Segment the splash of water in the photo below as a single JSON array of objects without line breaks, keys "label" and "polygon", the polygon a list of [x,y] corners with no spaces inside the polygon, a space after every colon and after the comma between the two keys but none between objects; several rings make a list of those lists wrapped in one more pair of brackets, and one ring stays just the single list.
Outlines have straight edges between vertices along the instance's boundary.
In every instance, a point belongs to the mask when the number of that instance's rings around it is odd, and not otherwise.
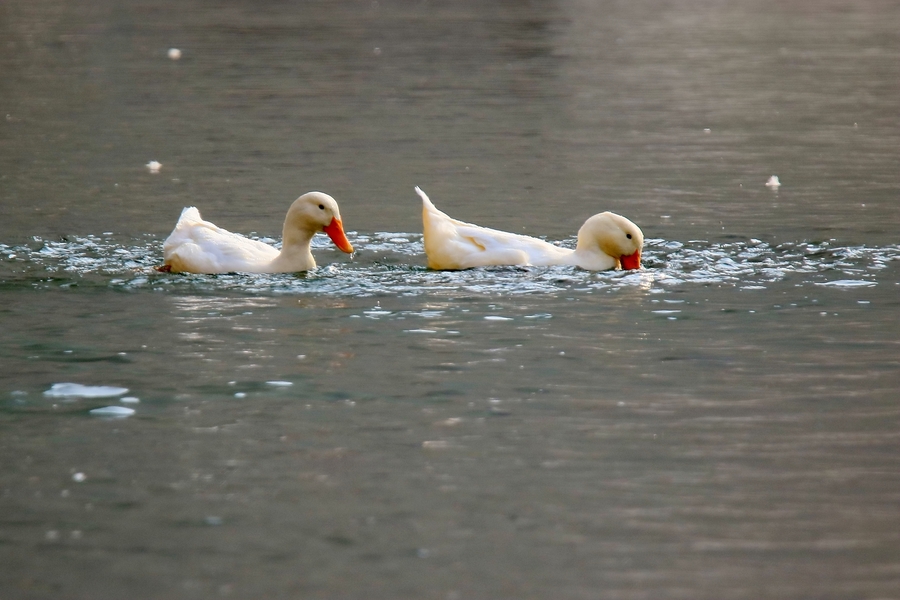
[{"label": "splash of water", "polygon": [[[789,278],[799,278],[802,284],[850,288],[878,285],[878,273],[900,257],[900,244],[884,247],[838,246],[830,242],[799,242],[774,245],[755,239],[722,243],[695,240],[684,243],[659,239],[646,240],[644,254],[644,269],[638,272],[611,271],[596,273],[569,267],[494,267],[452,272],[431,270],[424,266],[424,253],[421,234],[377,233],[357,236],[352,240],[359,253],[347,263],[323,238],[314,240],[313,247],[323,266],[303,274],[233,274],[221,275],[163,274],[154,270],[161,263],[160,241],[150,238],[120,242],[111,236],[88,236],[56,241],[34,240],[32,244],[16,246],[0,245],[0,283],[39,286],[97,285],[125,289],[173,289],[242,291],[251,294],[307,294],[362,297],[383,295],[398,296],[469,294],[476,296],[575,293],[600,290],[613,291],[624,288],[670,288],[687,285],[730,285],[744,289],[760,289]],[[571,247],[575,240],[567,240],[566,245]]]}]

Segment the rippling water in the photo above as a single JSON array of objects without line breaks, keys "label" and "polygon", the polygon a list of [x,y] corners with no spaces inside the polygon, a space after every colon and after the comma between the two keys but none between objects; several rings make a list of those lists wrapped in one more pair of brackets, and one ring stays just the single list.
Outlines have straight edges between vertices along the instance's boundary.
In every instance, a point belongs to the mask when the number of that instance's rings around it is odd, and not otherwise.
[{"label": "rippling water", "polygon": [[[377,233],[370,236],[349,236],[357,251],[352,260],[323,265],[308,273],[268,275],[247,274],[209,275],[155,273],[155,267],[161,264],[161,239],[119,244],[113,235],[78,237],[63,242],[36,240],[30,245],[12,247],[0,244],[0,256],[5,282],[41,286],[72,286],[81,282],[130,289],[216,290],[257,294],[309,294],[357,297],[439,295],[466,293],[483,296],[533,294],[589,293],[635,286],[658,293],[689,284],[722,284],[748,290],[765,288],[770,283],[793,279],[801,284],[848,288],[877,286],[879,273],[900,257],[900,244],[875,249],[863,246],[842,247],[832,242],[806,242],[771,244],[755,239],[716,244],[700,240],[684,242],[648,239],[645,246],[642,272],[613,271],[596,273],[568,267],[498,267],[455,272],[430,270],[422,266],[425,254],[420,234],[398,233]],[[331,254],[325,238],[317,238],[313,249],[325,263]],[[574,240],[567,240],[563,245],[574,249]]]},{"label": "rippling water", "polygon": [[[315,2],[291,3],[9,0],[0,6],[0,578],[0,598],[183,598],[674,599],[895,598],[900,587],[900,242],[899,11],[892,2],[591,2]],[[425,267],[416,184],[457,219],[573,244],[579,219],[605,209],[638,222],[647,237],[642,271],[593,273],[572,268],[509,267],[438,273]],[[305,274],[207,276],[160,273],[161,245],[183,206],[194,205],[220,226],[273,243],[289,201],[312,188],[335,196],[357,253],[349,258],[318,235],[313,250],[320,267]]]}]

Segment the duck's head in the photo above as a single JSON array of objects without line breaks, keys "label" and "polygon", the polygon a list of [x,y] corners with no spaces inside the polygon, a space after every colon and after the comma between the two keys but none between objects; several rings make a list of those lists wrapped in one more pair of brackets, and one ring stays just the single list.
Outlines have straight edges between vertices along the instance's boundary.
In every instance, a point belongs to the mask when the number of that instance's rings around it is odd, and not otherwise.
[{"label": "duck's head", "polygon": [[284,235],[286,244],[292,232],[316,232],[321,231],[327,234],[338,248],[347,253],[351,253],[355,250],[348,240],[343,228],[339,209],[336,201],[330,196],[321,192],[313,191],[303,195],[294,201],[289,210],[285,219]]},{"label": "duck's head", "polygon": [[616,259],[624,270],[639,269],[641,265],[641,252],[644,239],[641,229],[628,219],[615,213],[605,212],[595,215],[588,219],[579,231],[577,245],[579,249],[597,247],[606,254]]}]

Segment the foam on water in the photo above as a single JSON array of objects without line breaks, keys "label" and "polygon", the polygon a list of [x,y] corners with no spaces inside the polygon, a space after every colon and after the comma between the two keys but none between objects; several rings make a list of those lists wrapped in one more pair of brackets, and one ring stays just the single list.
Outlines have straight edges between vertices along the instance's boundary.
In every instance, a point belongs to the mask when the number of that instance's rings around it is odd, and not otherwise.
[{"label": "foam on water", "polygon": [[90,386],[74,383],[57,383],[52,385],[50,389],[43,392],[43,396],[58,398],[107,398],[120,396],[128,392],[128,388],[124,388],[111,386]]},{"label": "foam on water", "polygon": [[90,410],[89,413],[93,416],[109,418],[126,418],[135,414],[135,410],[127,407],[119,406],[107,406]]},{"label": "foam on water", "polygon": [[[644,250],[644,269],[638,272],[611,271],[596,273],[569,267],[492,267],[453,272],[429,270],[425,265],[421,234],[377,233],[350,237],[358,252],[349,262],[335,251],[323,236],[317,236],[313,244],[321,267],[303,274],[245,274],[205,275],[160,273],[153,269],[161,263],[160,239],[140,239],[122,245],[111,236],[88,236],[59,241],[34,240],[33,244],[14,246],[0,244],[0,278],[7,283],[29,283],[35,287],[85,285],[98,285],[124,289],[172,289],[245,291],[254,294],[308,294],[362,297],[382,295],[406,296],[454,294],[495,295],[582,293],[636,287],[663,290],[685,285],[730,285],[743,289],[764,289],[768,284],[789,278],[798,279],[798,285],[824,285],[840,288],[870,287],[878,284],[878,272],[900,257],[900,244],[877,248],[861,246],[842,247],[831,242],[791,242],[775,245],[753,239],[723,243],[694,240],[683,243],[658,239],[647,239]],[[563,244],[572,248],[574,238]]]}]

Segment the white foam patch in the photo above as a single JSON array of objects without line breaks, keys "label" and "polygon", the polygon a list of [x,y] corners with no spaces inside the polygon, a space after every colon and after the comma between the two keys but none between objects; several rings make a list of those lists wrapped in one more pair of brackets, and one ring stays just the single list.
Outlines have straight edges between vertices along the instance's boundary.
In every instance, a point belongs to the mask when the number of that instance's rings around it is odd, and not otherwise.
[{"label": "white foam patch", "polygon": [[816,285],[832,287],[856,288],[859,287],[873,287],[877,285],[877,283],[873,281],[857,280],[838,280],[824,283],[816,283]]},{"label": "white foam patch", "polygon": [[293,385],[293,382],[287,381],[280,381],[274,380],[276,381],[269,381],[265,382],[267,385],[275,387],[289,387]]},{"label": "white foam patch", "polygon": [[108,406],[90,410],[89,413],[93,416],[119,418],[125,418],[134,415],[136,410],[123,406]]},{"label": "white foam patch", "polygon": [[52,385],[50,389],[43,392],[43,396],[61,398],[105,398],[121,396],[129,391],[128,388],[124,388],[111,386],[89,386],[73,383],[57,383]]}]

